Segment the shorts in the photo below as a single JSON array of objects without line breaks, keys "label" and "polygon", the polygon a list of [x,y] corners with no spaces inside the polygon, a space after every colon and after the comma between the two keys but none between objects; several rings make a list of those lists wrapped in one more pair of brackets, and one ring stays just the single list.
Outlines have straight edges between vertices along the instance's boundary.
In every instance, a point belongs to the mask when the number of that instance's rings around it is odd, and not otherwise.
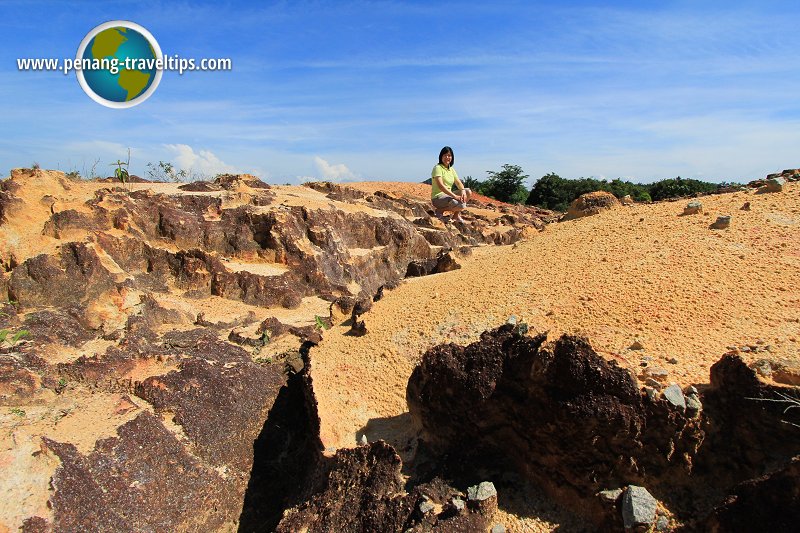
[{"label": "shorts", "polygon": [[465,209],[467,206],[467,204],[449,196],[445,195],[441,195],[436,197],[432,198],[432,203],[434,207],[442,211],[454,209]]}]

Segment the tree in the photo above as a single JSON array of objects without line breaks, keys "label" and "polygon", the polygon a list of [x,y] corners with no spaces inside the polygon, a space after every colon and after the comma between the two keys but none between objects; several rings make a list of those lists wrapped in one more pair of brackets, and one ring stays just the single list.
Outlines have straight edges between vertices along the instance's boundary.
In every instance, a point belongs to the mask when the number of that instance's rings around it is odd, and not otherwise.
[{"label": "tree", "polygon": [[500,172],[487,171],[488,179],[483,183],[481,193],[504,202],[517,203],[523,203],[528,195],[527,189],[522,183],[530,176],[523,174],[522,168],[516,165],[504,164]]},{"label": "tree", "polygon": [[473,190],[478,191],[482,188],[483,182],[479,181],[479,180],[468,175],[463,179],[461,180],[464,186]]},{"label": "tree", "polygon": [[572,187],[569,181],[552,172],[550,172],[539,179],[534,185],[526,201],[526,204],[539,206],[548,209],[566,211],[570,202],[572,201]]}]

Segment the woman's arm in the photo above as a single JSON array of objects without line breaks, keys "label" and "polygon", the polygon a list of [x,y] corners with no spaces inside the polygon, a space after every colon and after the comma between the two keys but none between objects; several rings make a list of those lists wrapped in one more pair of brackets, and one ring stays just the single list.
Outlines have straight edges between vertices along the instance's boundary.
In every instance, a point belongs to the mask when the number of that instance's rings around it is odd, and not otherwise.
[{"label": "woman's arm", "polygon": [[[446,188],[443,182],[442,176],[436,176],[432,179],[435,180],[438,186],[440,191],[451,197],[455,199],[460,199],[460,197],[452,192]],[[463,185],[460,187],[463,188]]]},{"label": "woman's arm", "polygon": [[461,195],[456,198],[464,202],[470,197],[471,190],[465,188],[463,184],[456,175],[454,182]]}]

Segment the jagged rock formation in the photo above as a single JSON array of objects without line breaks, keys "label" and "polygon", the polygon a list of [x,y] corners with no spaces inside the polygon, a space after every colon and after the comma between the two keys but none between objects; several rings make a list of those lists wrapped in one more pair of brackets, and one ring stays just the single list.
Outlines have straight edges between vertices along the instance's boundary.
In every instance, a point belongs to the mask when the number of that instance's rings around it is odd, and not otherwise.
[{"label": "jagged rock formation", "polygon": [[[301,503],[314,479],[330,470],[320,454],[316,413],[303,357],[334,319],[328,309],[333,301],[349,301],[354,329],[374,296],[410,275],[424,275],[460,267],[450,250],[481,244],[511,243],[544,224],[532,213],[511,220],[479,214],[459,230],[437,226],[425,203],[384,193],[370,195],[332,184],[313,184],[308,188],[273,188],[252,176],[225,175],[210,183],[111,186],[103,183],[71,182],[60,172],[19,169],[0,184],[0,295],[4,300],[0,323],[9,339],[0,346],[0,403],[21,419],[10,439],[20,439],[41,453],[14,452],[2,459],[33,503],[0,505],[3,519],[28,530],[229,530],[237,524],[277,523],[284,508]],[[77,435],[63,428],[82,413],[101,422]],[[38,429],[21,406],[33,405],[55,421]],[[24,475],[29,471],[42,471],[39,478]]]},{"label": "jagged rock formation", "polygon": [[426,353],[409,380],[407,395],[410,411],[433,455],[449,458],[450,463],[493,464],[495,468],[511,468],[524,474],[558,498],[608,528],[617,521],[595,496],[603,490],[632,484],[644,486],[688,519],[699,519],[708,508],[697,507],[689,496],[712,487],[722,494],[738,483],[784,463],[800,451],[795,427],[782,423],[782,417],[800,420],[796,413],[781,413],[781,408],[749,398],[774,398],[779,388],[760,383],[753,372],[736,356],[725,356],[711,371],[711,388],[702,394],[703,411],[693,412],[664,396],[639,391],[635,378],[626,370],[599,357],[585,339],[566,335],[546,345],[544,335],[525,337],[511,324],[483,334],[480,341],[464,347],[451,344],[439,346]]}]

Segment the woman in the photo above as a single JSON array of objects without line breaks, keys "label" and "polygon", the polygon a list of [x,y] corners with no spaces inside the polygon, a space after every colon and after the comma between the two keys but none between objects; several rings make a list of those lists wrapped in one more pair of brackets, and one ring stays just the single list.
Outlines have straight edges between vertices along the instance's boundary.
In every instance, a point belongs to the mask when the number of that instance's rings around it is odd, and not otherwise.
[{"label": "woman", "polygon": [[[439,162],[433,169],[431,174],[432,190],[432,202],[437,218],[447,221],[444,215],[445,211],[454,213],[456,222],[464,222],[459,213],[466,208],[466,203],[471,195],[471,191],[465,188],[453,167],[454,159],[453,151],[448,145],[441,149],[439,156]],[[451,188],[455,184],[459,192],[458,194],[453,193]]]}]

